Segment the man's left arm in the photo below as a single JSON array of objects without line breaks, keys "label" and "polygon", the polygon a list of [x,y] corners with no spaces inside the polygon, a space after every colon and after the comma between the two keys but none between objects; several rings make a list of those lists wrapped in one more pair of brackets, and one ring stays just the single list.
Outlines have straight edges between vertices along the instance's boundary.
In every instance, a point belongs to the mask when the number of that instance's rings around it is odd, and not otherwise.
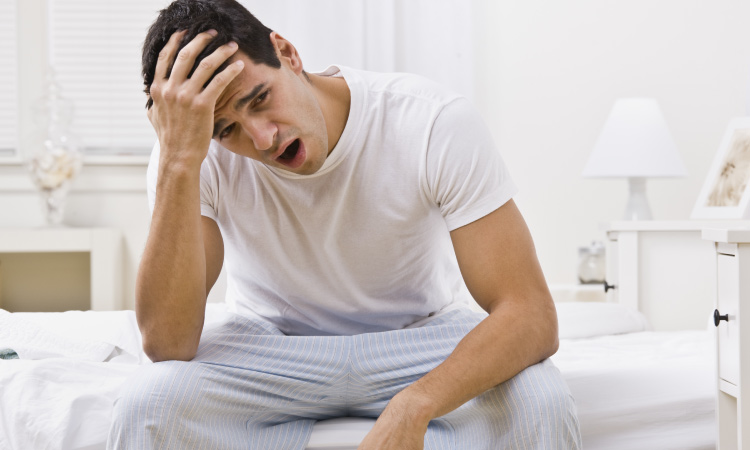
[{"label": "man's left arm", "polygon": [[559,346],[556,311],[539,263],[531,236],[524,220],[514,201],[510,200],[498,209],[480,219],[452,231],[451,237],[462,275],[471,294],[477,303],[490,314],[461,340],[451,355],[442,363],[419,380],[395,396],[381,415],[372,431],[361,444],[360,449],[422,449],[429,421],[448,413],[473,398],[511,378],[526,368],[553,355]]}]

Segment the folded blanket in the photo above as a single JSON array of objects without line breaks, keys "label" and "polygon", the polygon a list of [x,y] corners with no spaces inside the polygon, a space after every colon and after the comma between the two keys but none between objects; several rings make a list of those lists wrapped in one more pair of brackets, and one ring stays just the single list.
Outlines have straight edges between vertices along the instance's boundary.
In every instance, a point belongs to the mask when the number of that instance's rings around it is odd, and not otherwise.
[{"label": "folded blanket", "polygon": [[0,309],[0,348],[10,348],[14,350],[20,359],[39,359],[55,357],[67,357],[81,360],[94,361],[106,361],[115,349],[115,345],[94,341],[90,341],[63,336],[46,330],[26,319]]},{"label": "folded blanket", "polygon": [[[111,355],[108,361],[129,364],[141,364],[149,361],[143,352],[140,335],[134,311],[130,310],[121,310],[119,311],[81,311],[13,313],[14,317],[23,319],[45,330],[65,338],[89,342],[94,341],[112,345],[121,350],[118,354]],[[4,346],[0,341],[0,346]]]}]

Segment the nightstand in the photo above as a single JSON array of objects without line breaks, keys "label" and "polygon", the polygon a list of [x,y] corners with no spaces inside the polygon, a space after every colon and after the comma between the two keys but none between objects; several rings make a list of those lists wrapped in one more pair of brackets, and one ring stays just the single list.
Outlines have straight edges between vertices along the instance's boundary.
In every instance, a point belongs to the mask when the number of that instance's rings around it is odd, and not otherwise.
[{"label": "nightstand", "polygon": [[680,221],[621,221],[604,224],[602,228],[607,237],[606,248],[607,267],[606,280],[608,285],[607,300],[629,306],[644,313],[656,331],[671,331],[691,329],[704,329],[712,308],[710,300],[713,296],[716,270],[713,243],[701,239],[701,231],[705,228],[750,226],[750,222],[740,220],[730,224],[725,221],[705,221],[684,220]]},{"label": "nightstand", "polygon": [[119,230],[110,228],[61,228],[20,228],[12,229],[0,228],[0,274],[3,286],[0,292],[6,294],[0,307],[5,309],[27,311],[62,311],[70,309],[116,310],[122,309],[122,266],[123,252],[122,235]]},{"label": "nightstand", "polygon": [[747,323],[743,330],[741,324],[741,317],[745,312],[750,318],[750,229],[711,228],[702,230],[702,238],[711,242],[715,245],[716,278],[714,322],[716,326],[717,364],[717,402],[718,448],[722,450],[733,449],[750,449],[750,330]]}]

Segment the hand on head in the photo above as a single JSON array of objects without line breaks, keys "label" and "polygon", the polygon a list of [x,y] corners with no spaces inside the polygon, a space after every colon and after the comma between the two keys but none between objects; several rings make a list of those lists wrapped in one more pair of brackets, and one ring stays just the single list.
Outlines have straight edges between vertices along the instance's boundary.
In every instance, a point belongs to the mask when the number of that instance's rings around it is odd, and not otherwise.
[{"label": "hand on head", "polygon": [[200,33],[179,51],[180,40],[185,36],[186,31],[179,31],[174,33],[159,54],[153,80],[149,88],[150,97],[153,102],[147,114],[158,136],[163,158],[172,156],[183,162],[199,166],[206,155],[213,132],[213,117],[216,101],[227,86],[244,68],[243,62],[238,60],[217,73],[218,69],[237,51],[237,44],[232,42],[219,46],[214,52],[202,59],[193,72],[196,59],[216,35],[216,31],[211,30]]}]

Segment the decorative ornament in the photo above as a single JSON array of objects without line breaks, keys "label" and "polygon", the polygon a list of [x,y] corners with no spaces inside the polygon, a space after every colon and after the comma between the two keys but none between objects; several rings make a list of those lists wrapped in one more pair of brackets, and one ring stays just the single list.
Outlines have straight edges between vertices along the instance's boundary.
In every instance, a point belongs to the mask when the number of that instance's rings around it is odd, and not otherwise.
[{"label": "decorative ornament", "polygon": [[36,150],[28,161],[28,167],[35,185],[39,188],[43,199],[46,221],[49,226],[61,226],[63,218],[66,198],[72,181],[80,171],[82,166],[82,156],[78,149],[77,140],[70,130],[73,114],[73,103],[62,96],[60,87],[55,78],[54,70],[50,68],[45,81],[45,95],[34,104],[33,109],[38,128],[35,138]]}]

